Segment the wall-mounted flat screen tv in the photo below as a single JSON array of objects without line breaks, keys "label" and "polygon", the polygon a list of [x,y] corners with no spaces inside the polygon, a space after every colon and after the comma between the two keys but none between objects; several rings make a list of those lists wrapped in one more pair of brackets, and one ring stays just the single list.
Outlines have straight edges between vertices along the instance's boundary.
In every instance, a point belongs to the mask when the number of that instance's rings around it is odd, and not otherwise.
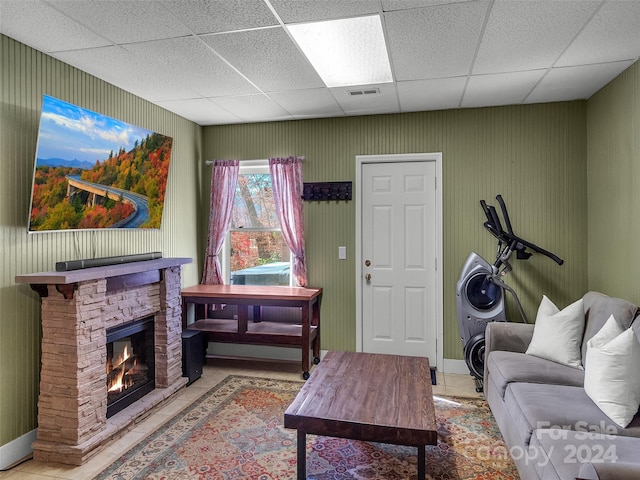
[{"label": "wall-mounted flat screen tv", "polygon": [[29,232],[43,232],[88,229],[124,229],[139,228],[158,229],[161,225],[173,138],[102,115],[49,96],[45,95],[40,119],[29,218]]}]

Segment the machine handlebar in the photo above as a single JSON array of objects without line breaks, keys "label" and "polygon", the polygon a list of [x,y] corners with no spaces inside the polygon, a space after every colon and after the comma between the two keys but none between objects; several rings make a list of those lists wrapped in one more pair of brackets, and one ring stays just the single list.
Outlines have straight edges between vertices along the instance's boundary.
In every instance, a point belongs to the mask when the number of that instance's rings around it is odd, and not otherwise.
[{"label": "machine handlebar", "polygon": [[487,219],[482,225],[502,243],[509,245],[511,249],[518,251],[518,258],[528,258],[531,254],[525,250],[528,248],[549,258],[561,266],[565,262],[556,255],[536,245],[521,238],[514,233],[506,205],[500,194],[495,197],[501,208],[502,214],[507,230],[503,229],[499,216],[496,210],[493,206],[487,204],[483,199],[479,201]]}]

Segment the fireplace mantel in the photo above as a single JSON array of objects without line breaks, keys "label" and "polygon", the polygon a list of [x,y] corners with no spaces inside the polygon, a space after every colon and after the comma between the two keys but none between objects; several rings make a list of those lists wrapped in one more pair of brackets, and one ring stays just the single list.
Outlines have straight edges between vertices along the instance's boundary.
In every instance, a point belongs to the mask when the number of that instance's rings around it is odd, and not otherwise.
[{"label": "fireplace mantel", "polygon": [[[192,258],[162,258],[158,259],[125,263],[60,272],[56,271],[40,272],[29,274],[17,275],[15,279],[16,283],[27,283],[42,297],[48,296],[48,285],[55,285],[58,292],[62,294],[66,300],[73,298],[73,293],[77,288],[79,282],[101,279],[107,279],[107,290],[110,286],[129,287],[149,283],[160,280],[154,278],[152,272],[157,272],[164,269],[191,263]],[[121,277],[120,281],[114,280]]]},{"label": "fireplace mantel", "polygon": [[33,285],[65,285],[72,284],[83,281],[120,276],[167,268],[187,264],[192,262],[192,258],[160,258],[157,259],[117,264],[113,265],[94,267],[60,272],[56,271],[39,272],[35,273],[18,275],[15,278],[16,283],[25,283]]},{"label": "fireplace mantel", "polygon": [[[16,283],[28,284],[41,296],[42,326],[42,347],[37,439],[33,445],[35,460],[52,461],[74,465],[81,465],[151,411],[186,385],[187,379],[182,377],[181,344],[181,266],[191,262],[191,258],[161,258],[60,272],[56,271],[27,274],[15,276]],[[106,330],[148,316],[154,316],[155,356],[155,389],[128,407],[107,419]]]}]

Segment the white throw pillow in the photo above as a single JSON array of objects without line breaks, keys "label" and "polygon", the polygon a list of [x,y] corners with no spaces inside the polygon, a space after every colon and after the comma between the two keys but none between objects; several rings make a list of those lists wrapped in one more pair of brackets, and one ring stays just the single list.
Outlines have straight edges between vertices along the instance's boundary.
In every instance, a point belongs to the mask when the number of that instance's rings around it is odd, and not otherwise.
[{"label": "white throw pillow", "polygon": [[581,347],[585,324],[583,305],[584,300],[580,299],[560,311],[544,294],[537,313],[533,336],[526,353],[572,367],[582,369]]},{"label": "white throw pillow", "polygon": [[640,377],[638,373],[640,369],[640,345],[632,328],[623,329],[611,314],[603,328],[587,342],[586,365],[584,387],[587,394],[610,419],[623,428],[628,426],[640,407]]}]

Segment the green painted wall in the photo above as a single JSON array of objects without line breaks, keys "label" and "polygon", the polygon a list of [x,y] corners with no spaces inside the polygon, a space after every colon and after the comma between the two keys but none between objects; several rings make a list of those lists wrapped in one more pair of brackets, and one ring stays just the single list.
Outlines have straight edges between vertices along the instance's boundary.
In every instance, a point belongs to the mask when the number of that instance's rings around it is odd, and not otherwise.
[{"label": "green painted wall", "polygon": [[[587,219],[586,204],[586,101],[520,106],[294,121],[244,125],[214,126],[203,128],[203,156],[207,159],[254,159],[292,155],[306,156],[304,181],[355,181],[355,155],[431,152],[443,152],[444,264],[444,358],[462,358],[456,315],[455,288],[460,269],[469,253],[474,250],[492,261],[496,245],[492,236],[482,227],[483,215],[478,203],[480,199],[493,200],[501,192],[508,205],[516,233],[566,259],[562,268],[540,254],[527,261],[514,261],[514,271],[506,280],[517,290],[529,317],[533,319],[542,294],[546,294],[562,307],[586,292]],[[323,349],[355,350],[355,261],[355,201],[347,202],[305,202],[305,217],[310,284],[324,288],[322,309]],[[337,260],[338,245],[347,245],[348,261]],[[208,185],[201,188],[208,196]],[[514,305],[508,308],[515,315]]]},{"label": "green painted wall", "polygon": [[589,100],[587,112],[588,162],[588,261],[589,288],[620,297],[640,304],[640,289],[637,282],[640,277],[640,254],[638,250],[640,235],[640,63],[638,61]]},{"label": "green painted wall", "polygon": [[[15,275],[55,269],[55,261],[73,259],[161,251],[165,256],[192,257],[196,263],[183,267],[183,282],[190,285],[198,282],[198,239],[200,235],[197,215],[201,194],[191,187],[198,177],[201,166],[201,128],[197,125],[0,34],[0,172],[0,327],[0,446],[36,428],[38,384],[40,361],[40,298],[26,285],[16,285]],[[43,93],[75,104],[173,137],[174,141],[162,228],[154,231],[115,231],[27,234],[27,226],[39,119]]]}]

